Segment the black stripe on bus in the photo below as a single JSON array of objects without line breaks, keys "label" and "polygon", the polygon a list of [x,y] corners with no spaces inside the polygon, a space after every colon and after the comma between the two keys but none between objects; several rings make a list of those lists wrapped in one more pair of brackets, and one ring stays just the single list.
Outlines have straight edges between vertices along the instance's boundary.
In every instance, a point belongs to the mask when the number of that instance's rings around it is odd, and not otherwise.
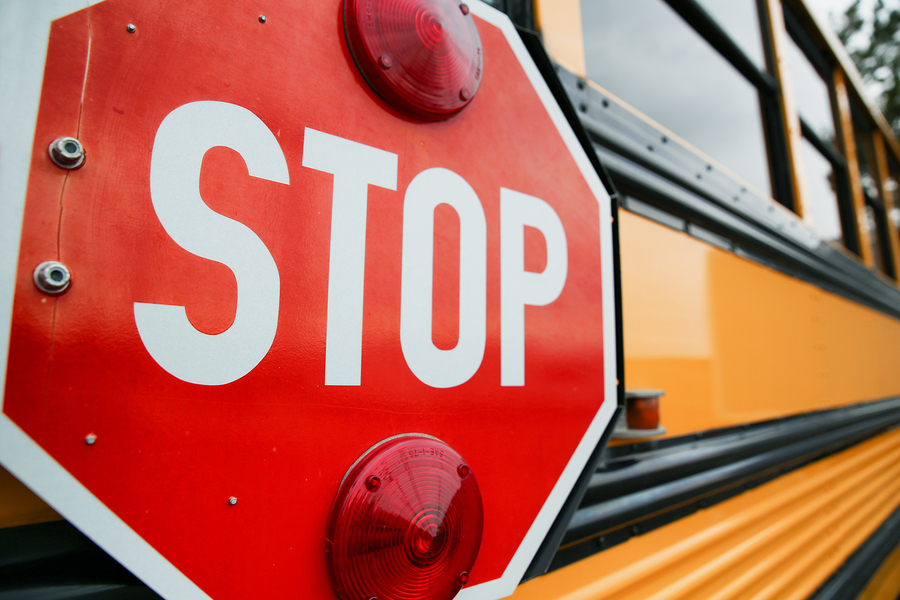
[{"label": "black stripe on bus", "polygon": [[549,571],[569,564],[739,494],[781,475],[852,446],[900,424],[900,397],[661,440],[636,443],[605,449],[589,481],[580,504],[569,523],[556,553],[544,570]]}]

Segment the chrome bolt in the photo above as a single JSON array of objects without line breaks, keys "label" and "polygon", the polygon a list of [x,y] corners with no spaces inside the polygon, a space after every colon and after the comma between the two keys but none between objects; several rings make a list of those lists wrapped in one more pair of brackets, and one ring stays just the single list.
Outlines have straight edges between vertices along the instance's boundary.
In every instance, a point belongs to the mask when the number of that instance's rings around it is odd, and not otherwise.
[{"label": "chrome bolt", "polygon": [[134,24],[130,23],[126,26],[126,31],[129,33],[135,33],[136,29],[136,27]]},{"label": "chrome bolt", "polygon": [[258,18],[258,19],[261,24],[265,24],[267,19],[265,15],[260,15]]},{"label": "chrome bolt", "polygon": [[237,498],[233,496],[231,496],[230,498],[229,496],[228,503],[231,505],[236,505],[237,503]]},{"label": "chrome bolt", "polygon": [[93,433],[89,433],[85,438],[85,443],[88,445],[92,445],[96,442],[97,438],[97,436]]},{"label": "chrome bolt", "polygon": [[49,147],[49,153],[50,157],[57,166],[67,169],[77,169],[83,165],[85,157],[85,151],[80,141],[72,137],[60,137],[52,142]]},{"label": "chrome bolt", "polygon": [[45,261],[37,266],[33,273],[33,281],[37,288],[46,294],[57,295],[64,293],[68,288],[71,282],[71,274],[67,267],[63,264],[57,261]]}]

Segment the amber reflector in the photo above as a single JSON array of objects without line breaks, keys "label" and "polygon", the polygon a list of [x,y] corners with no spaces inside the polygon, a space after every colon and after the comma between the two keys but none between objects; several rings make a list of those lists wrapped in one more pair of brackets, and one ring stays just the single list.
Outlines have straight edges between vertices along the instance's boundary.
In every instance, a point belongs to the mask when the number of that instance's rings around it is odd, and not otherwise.
[{"label": "amber reflector", "polygon": [[457,0],[345,0],[344,11],[345,32],[352,55],[364,77],[376,93],[402,112],[422,120],[435,121],[446,119],[456,114],[471,102],[480,85],[483,63],[480,37],[467,5]]},{"label": "amber reflector", "polygon": [[341,600],[451,600],[468,580],[482,538],[483,516],[481,496],[473,471],[453,449],[439,440],[417,435],[389,439],[368,452],[350,470],[340,487],[331,512],[326,539],[326,557],[332,584]]},{"label": "amber reflector", "polygon": [[659,426],[659,396],[643,398],[639,397],[627,399],[627,409],[626,418],[629,429],[657,429]]}]

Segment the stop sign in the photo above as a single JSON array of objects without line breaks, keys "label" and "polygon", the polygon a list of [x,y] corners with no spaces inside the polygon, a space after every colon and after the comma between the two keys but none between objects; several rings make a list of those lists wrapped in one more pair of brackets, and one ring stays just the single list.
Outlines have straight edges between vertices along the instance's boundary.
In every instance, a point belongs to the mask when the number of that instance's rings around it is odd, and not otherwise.
[{"label": "stop sign", "polygon": [[[513,591],[601,436],[616,405],[610,199],[506,16],[477,1],[469,5],[483,48],[483,74],[476,96],[451,119],[426,123],[398,111],[373,92],[356,66],[345,39],[341,2],[185,3],[109,0],[83,8],[84,0],[5,1],[0,9],[0,308],[6,367],[0,426],[0,463],[165,598],[333,597],[324,549],[329,513],[345,474],[368,449],[391,437],[413,434],[440,440],[465,460],[477,480],[483,508],[481,547],[459,597],[500,598]],[[67,135],[78,143],[53,152],[47,147]],[[79,153],[85,158],[72,170],[64,152]],[[52,286],[71,276],[64,294]]]}]

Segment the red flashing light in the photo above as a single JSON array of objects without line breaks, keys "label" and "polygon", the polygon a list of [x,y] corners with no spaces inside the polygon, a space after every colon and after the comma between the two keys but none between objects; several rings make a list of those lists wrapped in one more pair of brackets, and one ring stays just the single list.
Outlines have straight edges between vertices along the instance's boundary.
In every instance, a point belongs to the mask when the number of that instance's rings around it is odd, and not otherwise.
[{"label": "red flashing light", "polygon": [[481,40],[467,5],[456,0],[345,0],[344,11],[345,32],[352,55],[364,77],[376,93],[402,112],[425,121],[444,120],[456,114],[471,102],[480,84],[483,65]]},{"label": "red flashing light", "polygon": [[331,512],[326,539],[326,557],[333,586],[341,600],[364,600],[372,597],[381,600],[451,600],[467,581],[479,549],[483,526],[483,510],[480,492],[473,472],[457,452],[441,441],[420,435],[410,435],[389,439],[366,453],[350,470],[340,487]]}]

